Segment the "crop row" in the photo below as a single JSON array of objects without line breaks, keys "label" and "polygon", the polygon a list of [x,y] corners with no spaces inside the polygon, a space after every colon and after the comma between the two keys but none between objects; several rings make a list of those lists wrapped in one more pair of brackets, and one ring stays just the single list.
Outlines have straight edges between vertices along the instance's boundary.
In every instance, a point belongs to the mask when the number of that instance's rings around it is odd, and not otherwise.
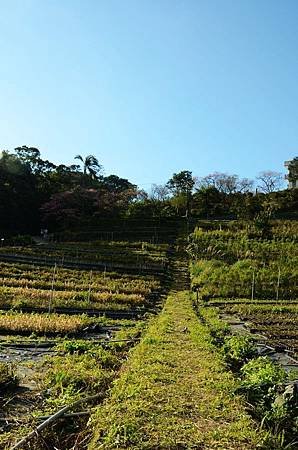
[{"label": "crop row", "polygon": [[231,234],[224,231],[204,231],[197,229],[189,238],[188,252],[193,259],[220,259],[232,263],[240,259],[253,259],[268,264],[273,258],[282,265],[289,263],[295,258],[298,263],[298,251],[296,242],[278,241],[273,240],[267,241],[263,241],[254,239],[250,239],[246,236],[243,236],[241,232]]},{"label": "crop row", "polygon": [[[198,223],[198,229],[209,231],[219,232],[220,236],[223,236],[223,231],[227,238],[232,238],[237,239],[242,236],[243,237],[253,239],[262,239],[262,235],[261,230],[257,229],[254,223],[250,221],[223,221],[219,222],[215,221],[204,221],[200,220]],[[269,222],[271,235],[274,240],[280,240],[294,242],[298,243],[298,222],[294,220],[273,220]]]},{"label": "crop row", "polygon": [[129,263],[150,265],[151,264],[163,266],[166,262],[167,254],[166,249],[152,248],[140,248],[112,245],[96,245],[96,243],[91,247],[87,247],[76,242],[74,245],[49,245],[25,247],[0,247],[0,253],[5,254],[12,254],[16,256],[20,255],[48,259],[54,259],[61,262],[66,261],[76,261],[98,263]]},{"label": "crop row", "polygon": [[[90,290],[98,292],[103,292],[131,294],[132,293],[145,296],[151,292],[153,286],[147,286],[142,283],[126,283],[114,282],[106,283],[102,282],[100,283],[91,281],[88,283],[77,283],[69,281],[62,281],[56,280],[52,281],[38,280],[29,280],[25,278],[18,279],[12,278],[5,278],[2,273],[0,280],[0,284],[4,287],[10,287],[31,289],[63,291],[86,291]],[[155,285],[156,289],[159,285]]]},{"label": "crop row", "polygon": [[235,314],[243,320],[249,321],[251,330],[266,335],[270,343],[275,344],[283,344],[294,349],[294,350],[298,355],[298,331],[297,327],[298,317],[298,305],[286,304],[282,306],[241,304],[240,305],[222,304],[222,308],[225,312]]},{"label": "crop row", "polygon": [[145,295],[153,290],[157,290],[160,286],[160,282],[152,277],[130,276],[121,275],[107,272],[106,273],[74,270],[58,268],[36,268],[36,267],[4,263],[0,263],[0,285],[5,286],[25,287],[43,289],[72,290],[86,290],[91,288],[92,290],[128,293],[137,293]]},{"label": "crop row", "polygon": [[5,287],[0,287],[0,307],[9,307],[14,308],[31,307],[50,308],[60,307],[90,309],[108,309],[112,307],[112,309],[126,309],[133,306],[141,306],[145,304],[145,299],[142,295],[136,294],[130,294],[103,292],[75,291],[56,291],[33,289]]},{"label": "crop row", "polygon": [[11,332],[43,334],[62,333],[74,333],[82,330],[93,323],[96,319],[89,318],[83,315],[74,316],[70,316],[63,314],[32,314],[24,313],[8,312],[0,314],[0,332],[2,333],[6,332],[9,333]]},{"label": "crop row", "polygon": [[188,250],[192,259],[191,268],[192,287],[198,292],[198,296],[206,301],[208,305],[218,305],[222,311],[235,315],[250,322],[252,331],[265,334],[271,344],[282,344],[292,348],[297,352],[298,346],[298,334],[296,327],[298,316],[298,270],[297,223],[287,223],[279,222],[272,225],[271,240],[262,240],[252,225],[247,228],[240,224],[234,223],[219,230],[207,230],[197,229],[190,237]]},{"label": "crop row", "polygon": [[297,269],[290,265],[281,268],[273,264],[269,266],[263,266],[258,264],[251,260],[241,260],[231,265],[219,260],[214,259],[212,260],[199,260],[191,264],[192,283],[193,287],[199,288],[201,297],[206,298],[219,297],[256,298],[279,299],[295,299],[298,295],[298,276]]},{"label": "crop row", "polygon": [[[11,448],[21,437],[26,435],[40,423],[37,418],[38,416],[52,414],[66,405],[80,399],[95,395],[93,402],[89,399],[89,403],[82,403],[81,408],[89,409],[104,398],[109,387],[116,375],[122,362],[125,358],[128,350],[133,343],[126,340],[137,338],[143,327],[143,323],[139,323],[127,330],[121,330],[116,333],[115,338],[126,342],[112,343],[107,348],[82,340],[70,340],[58,345],[56,349],[60,354],[46,358],[36,370],[35,377],[41,390],[40,395],[31,398],[26,404],[33,406],[35,401],[35,412],[29,409],[27,414],[23,414],[21,421],[13,421],[10,425],[10,429],[0,435],[0,448]],[[42,434],[36,433],[32,440],[28,443],[28,448],[42,448],[45,441],[47,446],[53,448],[81,448],[85,447],[85,434],[80,435],[76,434],[87,429],[88,416],[76,418],[70,433],[68,426],[45,430]],[[1,387],[1,375],[6,379],[17,381],[17,376],[9,364],[0,365],[0,389]],[[8,401],[2,409],[1,414],[11,417]],[[2,391],[1,396],[6,398],[8,394]]]},{"label": "crop row", "polygon": [[[51,267],[41,267],[30,264],[0,262],[0,273],[3,277],[10,278],[25,278],[29,280],[41,279],[48,280],[52,280],[54,265]],[[142,283],[144,282],[149,284],[156,282],[156,278],[152,275],[122,274],[115,272],[108,271],[108,272],[93,271],[92,276],[92,280],[104,283],[109,282],[109,280],[119,281],[121,283],[132,281]],[[62,267],[56,268],[56,277],[59,273],[59,279],[63,280],[72,281],[74,282],[79,280],[83,282],[89,282],[90,278],[90,271],[84,270],[61,268]]]}]

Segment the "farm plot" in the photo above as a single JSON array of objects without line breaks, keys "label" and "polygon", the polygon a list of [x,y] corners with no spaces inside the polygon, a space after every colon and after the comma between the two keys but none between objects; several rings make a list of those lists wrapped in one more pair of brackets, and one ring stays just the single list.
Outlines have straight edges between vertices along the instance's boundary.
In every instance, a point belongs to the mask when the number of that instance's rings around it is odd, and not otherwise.
[{"label": "farm plot", "polygon": [[269,305],[263,304],[240,304],[234,305],[232,303],[221,305],[221,311],[230,314],[235,314],[242,320],[246,322],[251,332],[254,332],[266,335],[269,344],[278,347],[291,349],[298,358],[298,331],[297,327],[298,319],[298,304]]},{"label": "farm plot", "polygon": [[246,227],[234,224],[215,230],[197,228],[190,237],[188,251],[192,259],[191,266],[192,288],[196,291],[199,298],[207,305],[218,306],[222,312],[234,314],[248,322],[251,330],[265,335],[271,344],[292,350],[297,354],[298,344],[297,320],[298,316],[298,250],[297,241],[298,227],[297,223],[279,222],[272,224],[269,234],[266,240],[251,224]]},{"label": "farm plot", "polygon": [[169,247],[166,243],[157,245],[144,242],[121,242],[95,241],[93,242],[69,242],[62,244],[57,243],[20,247],[16,246],[12,247],[0,247],[0,259],[4,260],[15,261],[33,262],[45,265],[51,265],[55,264],[66,267],[80,267],[89,266],[108,270],[119,269],[134,271],[139,271],[158,272],[163,270],[167,264],[167,254]]},{"label": "farm plot", "polygon": [[[0,403],[1,407],[0,422],[0,447],[9,449],[14,444],[33,430],[49,416],[65,405],[70,405],[70,415],[60,419],[52,428],[47,429],[39,439],[38,433],[30,439],[26,447],[30,449],[43,449],[45,440],[52,448],[71,448],[74,444],[79,445],[81,439],[85,438],[84,433],[80,434],[85,429],[92,407],[102,401],[122,362],[126,355],[128,350],[135,342],[145,325],[144,322],[126,322],[124,326],[115,331],[111,340],[70,339],[61,339],[54,342],[50,352],[46,353],[43,358],[37,358],[33,361],[25,361],[19,356],[18,370],[13,369],[13,363],[0,364]],[[78,406],[85,409],[83,413],[76,413],[76,402],[80,402]],[[29,338],[26,343],[31,343]]]},{"label": "farm plot", "polygon": [[[155,309],[162,293],[162,285],[168,264],[167,247],[140,243],[130,243],[125,250],[125,243],[96,243],[92,245],[76,243],[67,245],[19,248],[18,253],[28,258],[23,261],[1,261],[0,266],[0,360],[3,382],[0,386],[0,406],[2,410],[0,417],[1,438],[0,447],[10,448],[16,438],[25,435],[40,423],[42,417],[50,415],[63,406],[91,396],[91,400],[82,406],[85,412],[82,416],[72,407],[69,419],[61,420],[44,435],[53,446],[71,447],[86,424],[92,406],[101,402],[107,391],[130,347],[134,345],[145,325],[141,318]],[[27,448],[43,448],[43,444],[33,439]],[[82,269],[82,263],[89,263],[96,268]],[[65,266],[64,262],[73,260],[72,268]],[[104,263],[102,267],[96,266],[96,260]],[[108,270],[113,262],[113,270]],[[117,265],[122,267],[117,272]]]},{"label": "farm plot", "polygon": [[13,308],[17,309],[32,308],[54,310],[58,308],[74,308],[78,310],[125,310],[149,306],[158,295],[160,291],[160,280],[154,276],[131,275],[122,275],[114,273],[66,269],[55,267],[49,268],[11,263],[0,263],[0,308]]}]

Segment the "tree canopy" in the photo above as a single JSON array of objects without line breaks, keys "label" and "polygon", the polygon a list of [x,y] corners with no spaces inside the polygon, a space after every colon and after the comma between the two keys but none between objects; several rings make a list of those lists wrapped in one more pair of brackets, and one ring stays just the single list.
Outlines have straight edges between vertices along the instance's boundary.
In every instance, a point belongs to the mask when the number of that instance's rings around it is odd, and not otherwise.
[{"label": "tree canopy", "polygon": [[[186,170],[176,173],[163,185],[153,185],[149,195],[130,181],[115,174],[103,176],[103,168],[96,157],[92,155],[77,155],[75,159],[79,160],[82,164],[55,164],[42,158],[40,150],[34,147],[19,146],[13,152],[5,151],[0,152],[0,233],[38,233],[42,226],[52,230],[64,229],[75,226],[95,225],[103,218],[136,217],[140,218],[185,217],[194,216],[204,218],[252,218],[264,211],[272,216],[280,214],[293,216],[297,215],[298,189],[280,190],[282,175],[276,172],[264,171],[257,178],[257,192],[253,191],[254,181],[246,178],[241,179],[236,175],[216,172],[201,178],[195,178],[190,170]],[[297,158],[294,158],[289,167],[289,181],[297,176]]]}]

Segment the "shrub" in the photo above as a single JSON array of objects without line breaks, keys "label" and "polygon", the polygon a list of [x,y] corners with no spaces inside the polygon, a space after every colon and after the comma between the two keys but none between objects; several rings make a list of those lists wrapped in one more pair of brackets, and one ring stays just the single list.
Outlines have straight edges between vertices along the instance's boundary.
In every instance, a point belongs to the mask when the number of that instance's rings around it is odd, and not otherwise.
[{"label": "shrub", "polygon": [[250,402],[256,404],[259,410],[263,415],[270,407],[275,398],[276,389],[276,385],[285,381],[287,376],[285,370],[278,365],[274,363],[267,357],[259,357],[246,363],[241,369],[242,379],[241,388],[245,391]]},{"label": "shrub", "polygon": [[224,340],[224,344],[222,349],[224,354],[224,358],[231,368],[236,371],[238,370],[246,363],[257,355],[257,351],[253,341],[250,337],[246,336],[227,336]]},{"label": "shrub", "polygon": [[14,368],[11,364],[1,363],[0,364],[0,390],[4,390],[8,388],[12,387],[18,384],[18,378],[14,370]]}]

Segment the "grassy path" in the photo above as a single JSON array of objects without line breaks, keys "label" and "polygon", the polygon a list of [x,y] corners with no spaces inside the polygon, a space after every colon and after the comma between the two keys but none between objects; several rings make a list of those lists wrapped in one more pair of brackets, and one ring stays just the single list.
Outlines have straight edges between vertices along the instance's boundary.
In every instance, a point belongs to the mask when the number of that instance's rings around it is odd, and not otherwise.
[{"label": "grassy path", "polygon": [[235,382],[232,376],[225,369],[217,350],[212,346],[207,329],[199,322],[192,308],[188,292],[174,292],[168,298],[162,312],[153,320],[140,344],[134,348],[119,378],[115,383],[110,396],[93,417],[94,437],[88,450],[109,449],[223,449],[255,450],[260,447],[261,433],[256,431],[255,425],[245,412],[242,400],[234,394]]}]

